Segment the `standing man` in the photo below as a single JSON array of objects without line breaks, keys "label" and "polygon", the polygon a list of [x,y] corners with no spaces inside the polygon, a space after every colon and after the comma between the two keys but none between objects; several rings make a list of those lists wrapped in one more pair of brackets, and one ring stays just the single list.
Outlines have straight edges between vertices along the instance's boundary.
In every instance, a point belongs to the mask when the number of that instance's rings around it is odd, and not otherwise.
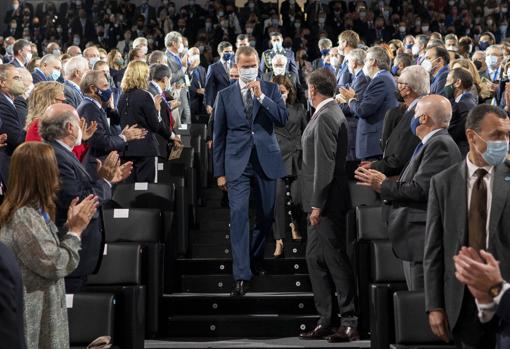
[{"label": "standing man", "polygon": [[30,42],[24,39],[19,39],[14,42],[13,48],[13,54],[14,56],[10,63],[11,64],[18,68],[24,67],[30,62],[32,58],[32,54]]},{"label": "standing man", "polygon": [[88,60],[81,56],[76,56],[71,58],[65,63],[64,68],[64,75],[65,79],[64,86],[64,94],[66,98],[66,103],[71,105],[76,108],[79,106],[83,99],[83,93],[80,88],[80,83],[83,76],[89,71],[89,67]]},{"label": "standing man", "polygon": [[267,50],[263,52],[261,62],[259,69],[260,73],[258,74],[261,76],[265,73],[273,71],[272,61],[275,55],[281,54],[287,57],[287,63],[286,70],[290,72],[295,76],[299,76],[298,68],[295,60],[295,56],[293,51],[289,49],[283,48],[283,37],[281,33],[277,32],[270,33],[270,37],[272,48]]},{"label": "standing man", "polygon": [[205,82],[205,91],[204,102],[206,106],[206,110],[209,115],[212,115],[213,108],[218,92],[229,86],[229,70],[234,64],[234,56],[233,47],[231,43],[223,41],[218,44],[217,51],[220,57],[218,61],[212,64],[208,67]]},{"label": "standing man", "polygon": [[465,160],[432,177],[430,187],[425,238],[424,270],[425,280],[425,302],[430,326],[435,335],[447,343],[451,335],[458,348],[494,348],[496,339],[494,323],[483,326],[479,320],[477,306],[469,290],[455,278],[454,257],[463,246],[469,246],[477,251],[484,250],[490,252],[499,261],[503,279],[510,279],[510,255],[508,245],[508,233],[510,229],[510,187],[508,180],[510,176],[510,169],[507,161],[510,126],[510,122],[505,112],[497,107],[483,104],[475,107],[468,115],[466,122],[466,133],[469,145],[469,152]]},{"label": "standing man", "polygon": [[430,94],[443,94],[443,91],[449,71],[449,66],[450,58],[447,50],[443,47],[437,46],[429,48],[426,52],[425,58],[420,65],[425,68],[425,70],[431,74],[431,81]]},{"label": "standing man", "polygon": [[[302,136],[303,162],[302,168],[303,188],[303,207],[309,218],[306,258],[314,295],[315,304],[320,318],[315,330],[300,334],[300,339],[320,339],[327,338],[329,342],[346,342],[359,339],[354,302],[354,275],[346,252],[345,239],[345,215],[350,205],[348,195],[348,181],[345,168],[347,149],[347,122],[340,108],[334,99],[336,84],[335,76],[327,69],[323,68],[313,71],[308,80],[308,96],[315,111]],[[333,301],[336,292],[341,319],[340,325],[334,333],[333,327],[339,325]]]},{"label": "standing man", "polygon": [[[214,174],[220,189],[228,191],[230,214],[231,241],[233,260],[233,275],[235,283],[231,296],[242,296],[246,293],[253,274],[259,271],[263,257],[266,237],[270,233],[273,222],[276,187],[276,180],[286,175],[278,143],[273,128],[285,126],[288,116],[285,104],[276,84],[257,80],[259,60],[256,50],[251,47],[242,47],[237,50],[236,59],[240,76],[239,81],[219,92],[214,109],[214,134],[213,138]],[[250,235],[249,226],[249,199],[252,188],[256,198],[256,223]]]},{"label": "standing man", "polygon": [[348,60],[347,55],[353,50],[357,48],[360,42],[359,35],[355,32],[351,30],[344,30],[338,37],[338,48],[339,52],[344,58],[339,70],[337,72],[336,79],[337,87],[346,87],[350,83],[351,83],[353,78],[348,68]]}]

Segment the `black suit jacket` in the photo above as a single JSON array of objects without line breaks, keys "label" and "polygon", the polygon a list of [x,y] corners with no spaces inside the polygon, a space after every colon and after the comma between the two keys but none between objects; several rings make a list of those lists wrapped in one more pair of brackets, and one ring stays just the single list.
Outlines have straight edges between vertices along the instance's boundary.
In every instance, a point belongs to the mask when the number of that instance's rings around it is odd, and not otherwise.
[{"label": "black suit jacket", "polygon": [[453,101],[452,106],[452,118],[448,130],[452,137],[459,147],[462,155],[466,156],[469,150],[469,148],[465,132],[465,124],[467,116],[470,110],[474,108],[476,105],[472,94],[468,92],[463,95],[462,96],[458,103]]},{"label": "black suit jacket", "polygon": [[381,185],[381,198],[391,203],[391,208],[388,221],[388,233],[395,253],[398,258],[409,261],[423,261],[423,256],[428,194],[431,177],[461,160],[461,155],[456,145],[446,129],[442,129],[433,135],[415,156],[411,160],[403,172],[398,181],[386,180]]},{"label": "black suit jacket", "polygon": [[0,127],[0,134],[6,133],[8,137],[6,147],[0,148],[0,174],[5,184],[7,184],[10,159],[17,146],[24,142],[26,133],[24,129],[24,125],[21,124],[16,108],[7,98],[3,93],[0,93],[0,118],[1,122]]},{"label": "black suit jacket", "polygon": [[387,176],[397,176],[402,172],[412,156],[414,150],[421,140],[410,131],[410,123],[414,115],[415,108],[408,110],[404,103],[398,107],[390,109],[385,116],[381,144],[383,151],[383,159],[371,163],[371,168],[379,171],[383,173]]},{"label": "black suit jacket", "polygon": [[207,71],[205,83],[205,95],[204,100],[206,106],[214,106],[216,98],[218,92],[229,86],[230,86],[230,82],[228,73],[225,69],[221,60],[217,61],[209,66]]},{"label": "black suit jacket", "polygon": [[16,258],[10,249],[0,242],[0,324],[0,341],[5,348],[22,349],[26,348],[24,329],[24,311],[23,288],[21,272],[18,265]]},{"label": "black suit jacket", "polygon": [[[97,195],[102,203],[111,198],[111,188],[109,184],[102,179],[94,180],[89,174],[73,153],[58,142],[54,141],[49,143],[54,149],[59,169],[60,177],[60,189],[58,193],[56,218],[55,222],[60,231],[65,231],[64,226],[67,219],[67,211],[72,200],[77,197],[81,200],[91,194]],[[77,268],[69,275],[73,277],[85,276],[96,272],[99,268],[103,253],[104,242],[101,217],[97,212],[81,236],[82,249],[80,251],[80,260]]]},{"label": "black suit jacket", "polygon": [[190,110],[192,118],[196,118],[200,114],[205,114],[204,95],[196,93],[197,89],[205,88],[206,69],[200,65],[191,73],[190,81],[191,79],[191,85],[189,89],[190,99]]},{"label": "black suit jacket", "polygon": [[[453,258],[458,252],[462,246],[468,246],[467,170],[466,161],[462,161],[433,177],[431,181],[427,214],[424,261],[425,291],[426,310],[445,309],[450,327],[454,327],[459,319],[465,288],[455,277],[455,268]],[[500,263],[502,277],[506,280],[510,280],[510,254],[508,253],[510,244],[510,200],[510,164],[507,160],[505,163],[495,168],[493,180],[492,197],[488,232],[489,242],[488,249]]]},{"label": "black suit jacket", "polygon": [[22,127],[24,128],[26,124],[26,118],[28,110],[27,101],[24,97],[20,96],[19,96],[15,98],[14,103],[16,108],[19,121]]},{"label": "black suit jacket", "polygon": [[[164,98],[161,102],[161,109],[160,114],[161,116],[160,129],[156,135],[156,140],[157,138],[160,154],[160,156],[164,158],[168,158],[169,152],[169,144],[171,135],[173,131],[171,127],[170,121],[171,113],[171,108],[170,103]],[[158,95],[159,91],[152,81],[149,84],[148,91],[154,96]]]}]

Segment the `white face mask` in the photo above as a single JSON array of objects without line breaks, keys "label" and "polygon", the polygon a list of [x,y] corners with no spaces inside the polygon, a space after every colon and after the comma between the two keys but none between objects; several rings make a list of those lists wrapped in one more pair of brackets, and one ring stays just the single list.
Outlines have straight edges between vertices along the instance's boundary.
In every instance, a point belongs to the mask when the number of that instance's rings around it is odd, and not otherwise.
[{"label": "white face mask", "polygon": [[240,68],[239,71],[239,76],[242,81],[246,83],[248,83],[256,80],[256,79],[258,75],[258,68],[254,67],[256,68]]},{"label": "white face mask", "polygon": [[34,84],[32,83],[31,83],[25,92],[25,94],[24,94],[27,99],[29,97],[31,93],[34,88]]},{"label": "white face mask", "polygon": [[190,61],[192,64],[200,62],[200,56],[198,55],[191,55],[189,59],[190,59]]},{"label": "white face mask", "polygon": [[31,61],[32,57],[32,54],[33,53],[29,52],[25,55],[25,62],[23,63],[27,64]]},{"label": "white face mask", "polygon": [[278,76],[285,75],[285,67],[274,67],[273,70],[275,76]]},{"label": "white face mask", "polygon": [[338,65],[338,58],[333,56],[331,57],[330,58],[330,65],[334,67],[337,67]]},{"label": "white face mask", "polygon": [[415,46],[414,44],[411,50],[412,50],[412,55],[416,56],[418,55],[420,50],[419,51],[419,47],[415,44]]},{"label": "white face mask", "polygon": [[363,68],[363,72],[365,75],[366,76],[372,78],[372,77],[370,73],[370,69],[368,65],[367,67],[366,63]]},{"label": "white face mask", "polygon": [[143,54],[146,55],[148,51],[148,50],[147,46],[142,46],[141,49]]},{"label": "white face mask", "polygon": [[75,140],[74,146],[80,146],[82,143],[82,139],[83,135],[82,132],[81,127],[77,126],[74,127],[78,127],[78,135]]},{"label": "white face mask", "polygon": [[184,52],[184,45],[181,43],[178,48],[178,53],[180,54]]},{"label": "white face mask", "polygon": [[432,62],[430,60],[426,59],[421,63],[421,66],[428,72],[426,73],[431,73],[433,67],[432,66]]}]

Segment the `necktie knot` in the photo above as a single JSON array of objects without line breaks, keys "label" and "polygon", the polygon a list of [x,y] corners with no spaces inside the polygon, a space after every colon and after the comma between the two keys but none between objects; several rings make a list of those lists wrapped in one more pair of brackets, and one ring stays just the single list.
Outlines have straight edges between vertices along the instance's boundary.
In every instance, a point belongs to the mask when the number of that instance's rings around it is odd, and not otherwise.
[{"label": "necktie knot", "polygon": [[482,168],[478,168],[474,173],[474,174],[479,181],[481,180],[488,174],[487,170],[486,170]]}]

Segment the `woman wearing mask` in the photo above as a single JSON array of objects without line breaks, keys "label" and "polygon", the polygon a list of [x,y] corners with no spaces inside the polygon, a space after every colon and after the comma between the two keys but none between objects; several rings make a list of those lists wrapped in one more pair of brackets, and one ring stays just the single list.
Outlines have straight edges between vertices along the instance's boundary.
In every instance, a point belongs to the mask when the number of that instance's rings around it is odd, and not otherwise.
[{"label": "woman wearing mask", "polygon": [[73,200],[69,208],[66,225],[68,230],[60,233],[54,223],[56,207],[55,199],[59,186],[59,175],[56,157],[51,146],[40,142],[28,142],[19,146],[14,152],[10,163],[9,189],[0,208],[0,241],[12,250],[20,267],[24,286],[24,313],[25,331],[28,348],[43,348],[60,349],[69,348],[69,336],[64,281],[64,277],[71,273],[78,265],[81,246],[81,235],[95,213],[98,204],[97,198],[91,195],[78,204],[78,199]]},{"label": "woman wearing mask", "polygon": [[300,211],[299,207],[300,199],[299,184],[298,177],[300,172],[302,159],[301,140],[302,132],[306,126],[306,113],[302,104],[296,102],[296,91],[290,79],[285,76],[275,76],[272,81],[278,85],[288,111],[288,120],[285,127],[275,128],[276,136],[279,144],[287,175],[287,177],[278,180],[277,183],[275,209],[275,221],[273,229],[273,233],[276,244],[274,255],[275,259],[284,256],[284,245],[283,241],[286,237],[286,233],[290,226],[292,240],[298,241],[302,238],[298,231],[298,220]]},{"label": "woman wearing mask", "polygon": [[107,60],[108,65],[110,69],[110,74],[115,84],[115,87],[119,87],[122,80],[123,75],[124,71],[124,60],[120,51],[114,49],[108,53]]}]

